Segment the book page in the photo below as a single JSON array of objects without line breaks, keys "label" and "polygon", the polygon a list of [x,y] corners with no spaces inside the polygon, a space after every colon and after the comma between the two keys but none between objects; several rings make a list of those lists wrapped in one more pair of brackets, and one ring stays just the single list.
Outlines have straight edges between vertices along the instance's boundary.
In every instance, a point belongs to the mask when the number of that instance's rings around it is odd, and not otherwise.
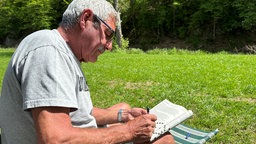
[{"label": "book page", "polygon": [[168,131],[173,127],[182,122],[194,114],[193,113],[191,110],[188,110],[182,106],[169,102],[171,101],[165,100],[164,100],[150,110],[150,111],[151,114],[155,114],[157,117],[156,126],[153,134],[151,138],[151,141]]}]

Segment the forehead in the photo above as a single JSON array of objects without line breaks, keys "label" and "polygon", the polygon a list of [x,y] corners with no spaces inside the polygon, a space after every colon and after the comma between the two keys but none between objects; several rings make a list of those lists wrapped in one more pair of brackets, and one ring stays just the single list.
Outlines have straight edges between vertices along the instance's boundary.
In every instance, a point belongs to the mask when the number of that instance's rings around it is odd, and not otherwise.
[{"label": "forehead", "polygon": [[117,25],[115,17],[110,17],[108,21],[107,21],[110,27],[115,31],[117,26]]},{"label": "forehead", "polygon": [[116,18],[114,16],[110,16],[110,18],[109,16],[105,22],[111,27],[111,29],[115,31],[116,27]]}]

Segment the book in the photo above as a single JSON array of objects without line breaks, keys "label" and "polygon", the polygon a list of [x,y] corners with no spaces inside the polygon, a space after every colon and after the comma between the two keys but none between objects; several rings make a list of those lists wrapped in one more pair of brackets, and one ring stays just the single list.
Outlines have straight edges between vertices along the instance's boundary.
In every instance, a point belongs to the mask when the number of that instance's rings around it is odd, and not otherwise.
[{"label": "book", "polygon": [[193,112],[190,110],[188,110],[184,107],[180,105],[176,104],[173,103],[166,99],[164,100],[151,109],[150,109],[149,113],[157,116],[156,125],[155,129],[153,133],[150,141],[152,141],[159,137],[163,134],[167,132],[172,128],[181,123],[193,115]]}]

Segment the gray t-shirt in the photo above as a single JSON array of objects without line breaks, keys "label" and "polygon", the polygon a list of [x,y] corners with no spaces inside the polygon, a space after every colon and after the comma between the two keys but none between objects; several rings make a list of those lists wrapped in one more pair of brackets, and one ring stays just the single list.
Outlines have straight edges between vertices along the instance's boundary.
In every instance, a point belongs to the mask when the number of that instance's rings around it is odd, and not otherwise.
[{"label": "gray t-shirt", "polygon": [[32,117],[30,110],[32,108],[50,106],[66,107],[72,110],[70,114],[71,120],[74,127],[97,127],[95,119],[91,114],[93,106],[91,100],[86,80],[80,66],[80,63],[75,56],[67,44],[58,32],[57,30],[41,30],[26,37],[20,44],[16,50],[9,64],[6,72],[4,78],[0,100],[0,126],[2,129],[2,144],[32,144],[36,143],[36,134]]}]

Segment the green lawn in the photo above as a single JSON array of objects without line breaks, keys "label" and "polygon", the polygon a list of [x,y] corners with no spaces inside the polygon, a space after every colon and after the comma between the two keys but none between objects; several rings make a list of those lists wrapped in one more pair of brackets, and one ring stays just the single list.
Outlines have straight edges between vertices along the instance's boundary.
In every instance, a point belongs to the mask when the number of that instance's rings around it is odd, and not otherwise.
[{"label": "green lawn", "polygon": [[[234,55],[222,53],[216,54],[195,53],[191,52],[176,53],[168,54],[168,52],[164,52],[160,54],[136,54],[114,53],[106,53],[99,57],[98,63],[93,63],[81,64],[87,79],[95,106],[106,107],[119,102],[125,102],[129,103],[133,106],[142,107],[152,107],[156,104],[164,99],[168,99],[173,102],[184,106],[194,112],[193,116],[184,123],[205,130],[212,130],[217,128],[221,131],[207,143],[232,143],[251,144],[256,142],[256,71],[256,56],[252,55]],[[2,79],[13,49],[0,49],[0,57],[1,61],[0,72],[0,79],[2,84]]]}]

